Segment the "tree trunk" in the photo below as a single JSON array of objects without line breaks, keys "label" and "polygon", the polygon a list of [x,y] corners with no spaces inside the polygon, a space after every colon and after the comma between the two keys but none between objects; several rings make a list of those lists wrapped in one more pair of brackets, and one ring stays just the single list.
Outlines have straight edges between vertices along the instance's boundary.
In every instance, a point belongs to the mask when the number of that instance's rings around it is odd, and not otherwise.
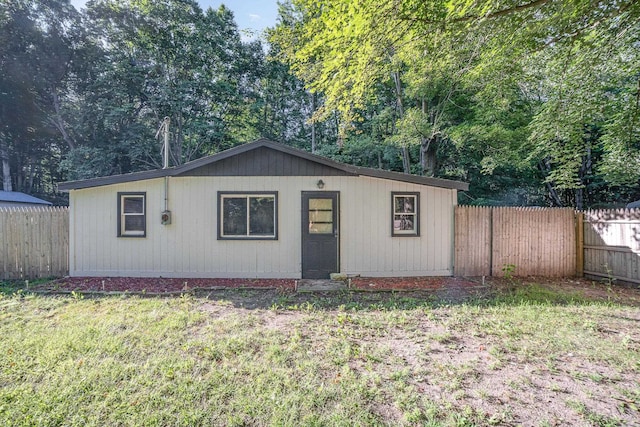
[{"label": "tree trunk", "polygon": [[408,147],[405,145],[402,146],[402,152],[401,150],[402,156],[403,167],[404,173],[410,174],[410,153]]},{"label": "tree trunk", "polygon": [[65,127],[64,121],[62,117],[61,111],[61,107],[59,97],[55,89],[52,89],[52,96],[53,104],[55,112],[54,116],[49,120],[54,126],[58,130],[70,149],[74,149],[76,145],[75,141],[71,137],[68,133]]},{"label": "tree trunk", "polygon": [[[316,132],[316,125],[315,121],[312,120],[311,125],[311,151],[312,153],[316,153],[317,149]],[[316,93],[312,93],[312,116],[315,112],[317,107],[317,95]]]},{"label": "tree trunk", "polygon": [[574,194],[575,208],[579,210],[584,209],[585,199],[585,195],[588,183],[588,178],[592,171],[591,143],[587,139],[587,142],[584,156],[582,156],[582,163],[579,172],[580,183],[583,185],[583,188],[576,189]]},{"label": "tree trunk", "polygon": [[439,141],[438,135],[433,135],[429,138],[422,138],[421,143],[421,163],[422,175],[429,176],[434,176],[436,169],[436,154]]},{"label": "tree trunk", "polygon": [[401,118],[404,114],[403,102],[402,97],[402,83],[400,77],[400,73],[396,71],[392,73],[392,77],[394,81],[396,100],[399,115]]},{"label": "tree trunk", "polygon": [[[173,135],[174,135],[174,139],[170,137],[170,140],[173,140],[173,146],[170,150],[174,162],[174,166],[182,165],[183,161],[183,128],[182,117],[177,113],[171,123],[175,123]],[[166,130],[170,132],[170,129]]]},{"label": "tree trunk", "polygon": [[26,177],[26,181],[24,185],[25,191],[29,194],[33,193],[33,185],[35,173],[37,167],[35,162],[32,156],[29,156],[27,160],[28,160],[28,173]]},{"label": "tree trunk", "polygon": [[420,158],[421,174],[425,176],[426,162],[425,139],[426,138],[421,138],[420,153]]},{"label": "tree trunk", "polygon": [[0,158],[2,162],[2,171],[3,191],[13,191],[12,186],[10,165],[9,158],[8,145],[2,134],[0,134]]},{"label": "tree trunk", "polygon": [[[404,112],[402,96],[402,83],[400,77],[400,73],[396,71],[392,72],[392,76],[394,83],[396,99],[397,108],[399,117],[404,117]],[[404,145],[401,152],[402,154],[402,158],[404,173],[410,173],[410,166],[411,166],[408,146]]]},{"label": "tree trunk", "polygon": [[[559,196],[552,183],[545,180],[545,184],[547,188],[549,197],[551,202],[552,202],[552,206],[563,207],[563,204]],[[540,169],[547,175],[550,171],[551,167],[548,159],[540,160],[538,165]]]},{"label": "tree trunk", "polygon": [[553,184],[549,182],[545,182],[546,185],[549,193],[549,197],[552,203],[552,206],[558,207],[562,207],[564,206],[557,192],[553,186]]},{"label": "tree trunk", "polygon": [[14,177],[12,186],[14,191],[25,192],[24,177],[24,166],[25,165],[21,164],[19,157],[18,162],[15,166],[14,171]]},{"label": "tree trunk", "polygon": [[336,143],[338,147],[342,148],[344,142],[341,129],[340,128],[340,123],[339,116],[337,112],[334,112],[334,116],[335,130],[337,136]]},{"label": "tree trunk", "polygon": [[574,194],[575,208],[578,210],[582,210],[584,205],[584,190],[581,188],[577,188],[579,189],[576,189]]}]

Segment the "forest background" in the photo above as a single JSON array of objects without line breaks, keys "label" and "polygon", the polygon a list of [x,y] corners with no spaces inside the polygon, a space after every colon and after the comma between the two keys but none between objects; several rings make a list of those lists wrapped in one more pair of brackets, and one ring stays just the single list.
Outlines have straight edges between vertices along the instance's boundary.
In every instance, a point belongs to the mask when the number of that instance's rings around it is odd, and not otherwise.
[{"label": "forest background", "polygon": [[621,206],[640,197],[640,3],[630,0],[382,0],[295,0],[280,2],[278,23],[260,39],[244,41],[228,7],[203,10],[195,0],[90,0],[80,12],[66,0],[0,0],[0,181],[3,189],[26,192],[65,205],[65,195],[56,192],[56,182],[160,168],[162,142],[156,135],[165,116],[170,118],[171,165],[176,165],[264,137],[351,164],[470,182],[470,190],[459,194],[460,204],[566,206],[585,208]]}]

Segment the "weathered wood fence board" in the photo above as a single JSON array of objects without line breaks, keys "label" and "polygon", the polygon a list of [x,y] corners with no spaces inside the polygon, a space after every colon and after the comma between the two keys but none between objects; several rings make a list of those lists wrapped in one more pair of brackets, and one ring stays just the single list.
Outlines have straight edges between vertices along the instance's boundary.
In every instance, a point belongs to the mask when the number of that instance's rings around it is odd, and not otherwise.
[{"label": "weathered wood fence board", "polygon": [[492,274],[498,276],[504,275],[502,269],[509,265],[513,266],[513,274],[523,276],[535,275],[549,277],[574,276],[576,271],[575,222],[575,215],[573,209],[515,208],[495,208],[493,212],[493,239]]},{"label": "weathered wood fence board", "polygon": [[28,279],[55,276],[63,276],[68,274],[69,216],[68,208],[58,207],[44,207],[42,208],[0,208],[0,255],[1,279]]},{"label": "weathered wood fence board", "polygon": [[618,209],[612,210],[585,211],[583,225],[584,233],[584,274],[604,278],[610,278],[633,283],[640,283],[640,209]]},{"label": "weathered wood fence board", "polygon": [[487,207],[459,206],[455,210],[455,240],[454,244],[455,250],[455,276],[486,276],[491,275],[491,228],[492,209]]},{"label": "weathered wood fence board", "polygon": [[552,277],[573,276],[576,271],[576,244],[575,215],[573,209],[484,207],[457,206],[455,216],[455,274],[463,276],[503,276],[507,268],[512,274],[521,276],[532,275]]}]

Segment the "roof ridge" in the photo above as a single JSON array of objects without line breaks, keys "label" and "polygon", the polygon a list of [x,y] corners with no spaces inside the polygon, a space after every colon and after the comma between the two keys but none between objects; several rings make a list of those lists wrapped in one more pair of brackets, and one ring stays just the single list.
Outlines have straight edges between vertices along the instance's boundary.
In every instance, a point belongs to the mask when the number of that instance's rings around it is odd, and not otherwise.
[{"label": "roof ridge", "polygon": [[351,175],[360,175],[406,182],[460,190],[468,190],[468,183],[441,178],[427,177],[399,172],[351,165],[333,160],[326,157],[274,141],[267,138],[262,137],[253,141],[233,147],[224,151],[197,159],[178,166],[165,169],[157,169],[103,177],[92,178],[84,180],[69,181],[58,184],[58,190],[63,191],[141,180],[151,179],[169,176],[179,176],[194,169],[260,148],[265,147],[345,172]]}]

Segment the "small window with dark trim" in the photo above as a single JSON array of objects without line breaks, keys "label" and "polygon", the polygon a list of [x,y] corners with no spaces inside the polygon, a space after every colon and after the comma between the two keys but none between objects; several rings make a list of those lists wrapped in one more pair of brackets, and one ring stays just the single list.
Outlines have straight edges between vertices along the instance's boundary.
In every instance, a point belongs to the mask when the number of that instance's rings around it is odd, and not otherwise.
[{"label": "small window with dark trim", "polygon": [[218,192],[218,239],[230,239],[277,240],[277,192],[262,192],[240,193]]},{"label": "small window with dark trim", "polygon": [[419,236],[419,193],[415,192],[410,193],[400,192],[392,192],[392,236]]},{"label": "small window with dark trim", "polygon": [[118,192],[118,237],[146,237],[146,193],[142,192]]}]

